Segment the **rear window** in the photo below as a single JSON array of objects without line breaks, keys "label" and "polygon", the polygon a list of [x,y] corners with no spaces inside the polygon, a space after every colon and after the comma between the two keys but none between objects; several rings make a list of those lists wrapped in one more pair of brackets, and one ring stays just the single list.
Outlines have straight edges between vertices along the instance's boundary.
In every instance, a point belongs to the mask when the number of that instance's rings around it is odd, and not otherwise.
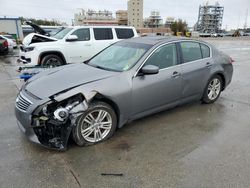
[{"label": "rear window", "polygon": [[180,44],[182,52],[183,58],[184,63],[197,60],[202,59],[201,48],[200,49],[200,44],[195,42],[181,42]]},{"label": "rear window", "polygon": [[204,44],[200,44],[203,58],[207,58],[210,57],[210,48],[208,46]]},{"label": "rear window", "polygon": [[95,39],[96,40],[109,40],[113,39],[113,35],[112,30],[111,28],[93,28]]},{"label": "rear window", "polygon": [[126,39],[134,37],[134,33],[132,29],[121,28],[117,28],[115,29],[116,33],[118,39]]}]

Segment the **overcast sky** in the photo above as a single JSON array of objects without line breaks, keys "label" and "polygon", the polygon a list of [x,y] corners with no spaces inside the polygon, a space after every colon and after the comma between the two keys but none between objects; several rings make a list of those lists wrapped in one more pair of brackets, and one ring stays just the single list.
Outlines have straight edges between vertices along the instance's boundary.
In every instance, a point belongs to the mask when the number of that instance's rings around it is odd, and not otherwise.
[{"label": "overcast sky", "polygon": [[[127,9],[127,0],[0,0],[0,17],[4,16],[17,17],[21,16],[31,18],[38,18],[55,19],[69,23],[71,23],[71,21],[74,17],[74,13],[79,12],[79,8],[88,9],[101,10],[105,9],[113,12],[113,17],[116,10]],[[157,9],[165,22],[166,17],[171,17],[180,18],[186,20],[190,27],[196,23],[198,15],[198,9],[200,4],[203,4],[207,1],[201,0],[144,0],[144,17],[148,17],[150,15],[150,11]],[[248,27],[250,27],[250,0],[217,0],[224,8],[223,28],[231,29],[232,28],[243,27],[246,19],[246,12],[248,8]],[[216,0],[210,0],[209,3],[214,4]]]}]

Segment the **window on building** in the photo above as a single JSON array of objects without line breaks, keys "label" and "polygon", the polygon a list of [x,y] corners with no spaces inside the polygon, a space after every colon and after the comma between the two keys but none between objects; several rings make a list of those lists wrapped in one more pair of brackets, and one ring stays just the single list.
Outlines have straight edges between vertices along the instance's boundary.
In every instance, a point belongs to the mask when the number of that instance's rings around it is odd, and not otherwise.
[{"label": "window on building", "polygon": [[94,34],[96,40],[108,40],[113,39],[113,35],[112,30],[111,28],[93,28]]},{"label": "window on building", "polygon": [[73,32],[72,35],[76,35],[78,37],[78,41],[89,41],[90,39],[90,32],[88,28],[82,28],[84,29],[79,29]]},{"label": "window on building", "polygon": [[132,29],[125,29],[121,28],[117,28],[115,29],[116,33],[118,39],[125,39],[134,37],[134,33]]},{"label": "window on building", "polygon": [[197,60],[202,59],[202,55],[201,50],[199,43],[195,42],[181,42],[180,44],[182,52],[183,58],[184,63]]}]

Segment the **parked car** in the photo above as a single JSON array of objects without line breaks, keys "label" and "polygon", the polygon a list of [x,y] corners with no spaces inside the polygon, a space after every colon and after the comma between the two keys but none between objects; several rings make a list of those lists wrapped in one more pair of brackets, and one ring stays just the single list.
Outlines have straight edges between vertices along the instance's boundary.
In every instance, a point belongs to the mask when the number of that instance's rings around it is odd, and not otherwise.
[{"label": "parked car", "polygon": [[246,33],[246,32],[242,35],[245,36],[250,36],[250,33]]},{"label": "parked car", "polygon": [[216,37],[214,38],[218,37],[218,34],[217,33],[211,33],[211,37]]},{"label": "parked car", "polygon": [[212,103],[216,101],[231,81],[233,72],[232,59],[207,43],[197,40],[160,37],[144,37],[125,40],[115,43],[84,63],[74,64],[49,69],[38,74],[28,80],[21,90],[17,97],[15,111],[18,124],[21,130],[32,141],[47,147],[65,150],[70,134],[79,146],[91,145],[108,139],[113,135],[117,127],[121,128],[126,123],[139,118],[192,101],[200,100],[206,103]]},{"label": "parked car", "polygon": [[33,33],[26,36],[23,41],[23,45],[21,48],[20,59],[18,60],[26,64],[32,66],[39,65],[49,67],[64,65],[68,63],[79,63],[87,60],[108,46],[120,40],[139,36],[138,35],[134,27],[118,26],[78,26],[76,27],[69,27],[62,30],[58,33],[52,37],[47,36]]},{"label": "parked car", "polygon": [[8,47],[10,50],[18,48],[17,47],[16,39],[11,35],[0,35],[2,38],[6,39],[8,43]]},{"label": "parked car", "polygon": [[5,54],[3,55],[8,54],[8,49],[9,51],[8,47],[8,43],[7,40],[0,36],[0,54]]},{"label": "parked car", "polygon": [[218,33],[218,37],[225,37],[225,33]]}]

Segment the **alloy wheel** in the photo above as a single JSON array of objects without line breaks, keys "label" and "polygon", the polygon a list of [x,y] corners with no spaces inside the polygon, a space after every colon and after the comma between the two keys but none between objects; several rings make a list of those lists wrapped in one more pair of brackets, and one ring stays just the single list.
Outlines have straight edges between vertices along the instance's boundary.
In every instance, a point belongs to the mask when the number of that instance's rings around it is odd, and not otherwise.
[{"label": "alloy wheel", "polygon": [[103,109],[99,109],[90,112],[85,116],[81,124],[81,133],[83,138],[87,141],[93,143],[98,142],[104,139],[109,133],[112,127],[112,121],[111,114],[105,110]]},{"label": "alloy wheel", "polygon": [[209,99],[210,101],[211,99],[211,101],[216,99],[220,93],[221,89],[221,81],[217,78],[215,78],[211,80],[208,86],[207,95]]}]

